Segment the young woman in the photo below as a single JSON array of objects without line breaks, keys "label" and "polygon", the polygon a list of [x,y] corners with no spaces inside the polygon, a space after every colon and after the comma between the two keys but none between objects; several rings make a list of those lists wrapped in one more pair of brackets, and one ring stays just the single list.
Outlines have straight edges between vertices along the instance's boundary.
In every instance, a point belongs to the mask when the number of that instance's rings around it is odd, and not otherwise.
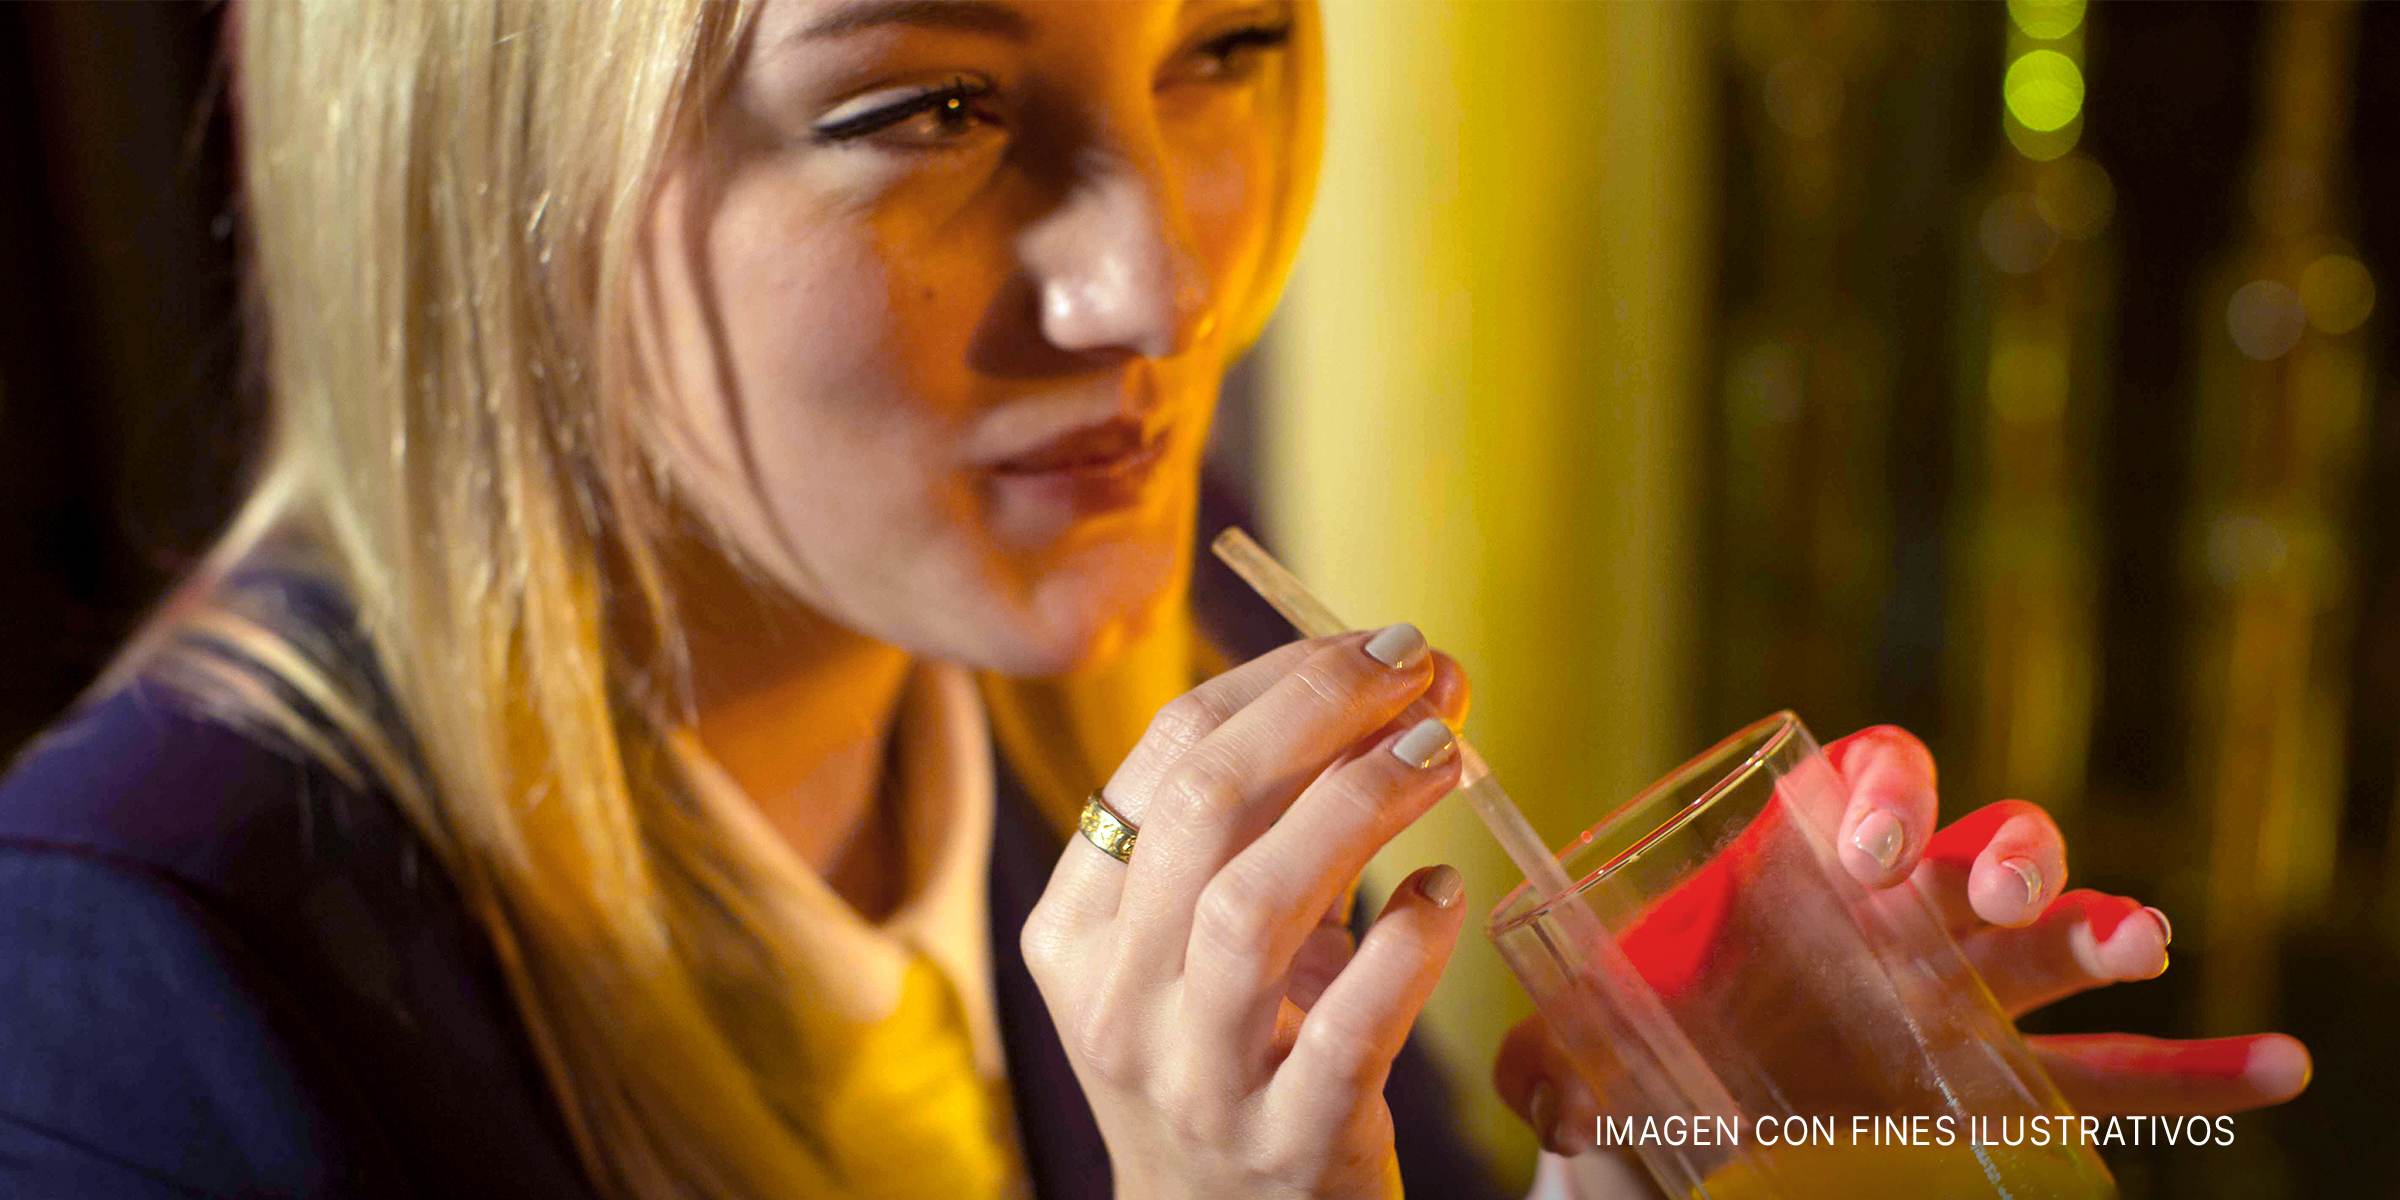
[{"label": "young woman", "polygon": [[[1404,1038],[1465,918],[1455,871],[1411,875],[1355,947],[1344,927],[1346,881],[1456,778],[1447,728],[1393,723],[1422,694],[1456,718],[1464,680],[1408,626],[1290,645],[1226,671],[1193,637],[1187,599],[1199,455],[1222,369],[1265,320],[1302,223],[1320,115],[1314,11],[1278,0],[791,0],[521,3],[240,4],[232,14],[257,316],[275,423],[254,496],[220,546],[64,724],[20,758],[0,802],[0,1191],[56,1196],[1274,1196],[1471,1195],[1484,1186],[1444,1125],[1440,1086]],[[2166,928],[2126,900],[2061,892],[2065,851],[2038,809],[2005,807],[1936,837],[1931,763],[1906,734],[1877,730],[1833,748],[1857,795],[1843,832],[1861,879],[1931,887],[2012,1006],[2162,969]],[[2087,1108],[2238,1108],[2296,1092],[2306,1058],[2272,1037],[2201,1044],[2053,1043],[2049,1060]],[[1529,1025],[1500,1064],[1501,1087],[1565,1151],[1596,1107]]]}]

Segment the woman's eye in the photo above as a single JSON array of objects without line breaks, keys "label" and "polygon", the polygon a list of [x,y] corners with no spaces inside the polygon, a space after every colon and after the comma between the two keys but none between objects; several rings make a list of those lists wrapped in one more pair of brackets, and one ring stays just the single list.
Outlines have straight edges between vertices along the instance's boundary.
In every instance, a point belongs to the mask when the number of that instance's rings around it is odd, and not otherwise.
[{"label": "woman's eye", "polygon": [[1191,77],[1202,80],[1233,81],[1248,77],[1266,55],[1287,45],[1291,36],[1291,25],[1284,23],[1242,26],[1219,34],[1199,44],[1193,52]]},{"label": "woman's eye", "polygon": [[928,89],[893,89],[862,96],[835,108],[811,128],[818,142],[836,144],[867,138],[906,148],[937,148],[954,143],[988,121],[975,102],[990,94],[991,86],[961,79],[940,87]]}]

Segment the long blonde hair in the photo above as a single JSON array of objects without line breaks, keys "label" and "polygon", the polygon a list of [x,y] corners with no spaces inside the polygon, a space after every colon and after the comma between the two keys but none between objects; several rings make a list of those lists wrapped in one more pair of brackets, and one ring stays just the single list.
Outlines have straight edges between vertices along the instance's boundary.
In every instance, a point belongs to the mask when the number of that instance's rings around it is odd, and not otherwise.
[{"label": "long blonde hair", "polygon": [[[354,780],[387,790],[430,845],[489,934],[591,1180],[604,1194],[641,1197],[825,1194],[841,1184],[814,1133],[808,1028],[779,998],[804,990],[813,968],[778,936],[755,856],[692,798],[665,748],[665,726],[689,699],[675,604],[660,557],[678,522],[629,351],[628,297],[640,227],[665,162],[704,130],[753,18],[756,0],[589,0],[573,3],[355,1],[338,3],[247,2],[233,12],[254,304],[274,418],[256,490],[201,569],[151,620],[96,691],[138,674],[172,679],[215,710],[279,730]],[[995,729],[1022,777],[1058,811],[1104,777],[1157,705],[1192,682],[1189,625],[1171,619],[1114,662],[1067,680],[984,680]],[[348,597],[369,662],[354,662],[226,583],[235,565],[292,544]],[[1262,278],[1281,281],[1314,180],[1321,88],[1314,11],[1303,9],[1287,61],[1288,174]],[[1256,333],[1273,299],[1268,288],[1234,318],[1245,342]]]}]

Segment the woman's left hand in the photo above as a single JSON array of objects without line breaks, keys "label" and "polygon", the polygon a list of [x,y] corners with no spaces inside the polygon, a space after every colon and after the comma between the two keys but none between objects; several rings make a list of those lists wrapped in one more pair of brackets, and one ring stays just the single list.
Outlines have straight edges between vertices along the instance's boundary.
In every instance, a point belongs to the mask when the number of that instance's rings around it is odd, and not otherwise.
[{"label": "woman's left hand", "polygon": [[[2067,876],[2065,844],[2055,824],[2038,805],[2012,800],[1989,805],[1936,832],[1935,769],[1931,754],[1917,738],[1896,726],[1864,730],[1826,746],[1827,757],[1852,790],[1839,830],[1840,854],[1854,877],[1871,889],[1912,882],[1934,900],[1970,961],[2012,1018],[2077,993],[2118,982],[2154,978],[2166,969],[2171,926],[2164,914],[2135,900],[2091,890],[2063,891]],[[2186,1041],[2121,1034],[2041,1036],[2027,1039],[2074,1109],[2083,1114],[2223,1114],[2284,1102],[2305,1088],[2312,1068],[2306,1048],[2288,1035],[2272,1033]],[[1590,1149],[1600,1106],[1535,1017],[1515,1028],[1502,1046],[1494,1076],[1503,1096],[1557,1154]]]}]

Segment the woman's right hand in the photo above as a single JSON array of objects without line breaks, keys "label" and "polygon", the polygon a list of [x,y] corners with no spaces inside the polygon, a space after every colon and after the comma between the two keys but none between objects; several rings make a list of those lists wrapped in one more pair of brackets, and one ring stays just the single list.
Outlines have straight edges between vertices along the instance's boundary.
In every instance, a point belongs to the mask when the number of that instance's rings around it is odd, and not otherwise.
[{"label": "woman's right hand", "polygon": [[1403,728],[1394,719],[1420,695],[1453,716],[1464,709],[1464,676],[1408,625],[1290,644],[1211,680],[1163,708],[1102,793],[1140,833],[1128,864],[1074,837],[1022,933],[1022,948],[1107,1142],[1119,1197],[1396,1197],[1392,1122],[1381,1091],[1392,1062],[1447,960],[1463,922],[1460,879],[1450,867],[1424,868],[1403,881],[1354,953],[1345,928],[1347,888],[1374,852],[1456,784],[1455,744],[1440,720]]}]

